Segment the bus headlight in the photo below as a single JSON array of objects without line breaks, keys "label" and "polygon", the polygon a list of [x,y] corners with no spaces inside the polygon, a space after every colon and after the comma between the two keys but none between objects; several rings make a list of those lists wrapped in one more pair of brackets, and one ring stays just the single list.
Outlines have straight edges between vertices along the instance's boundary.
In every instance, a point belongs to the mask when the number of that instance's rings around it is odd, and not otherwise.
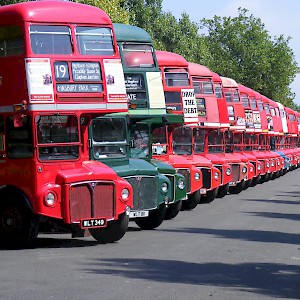
[{"label": "bus headlight", "polygon": [[269,162],[267,162],[266,165],[267,168],[271,167],[270,166]]},{"label": "bus headlight", "polygon": [[280,166],[280,161],[279,162],[278,160],[277,165]]},{"label": "bus headlight", "polygon": [[56,201],[56,197],[54,193],[50,192],[46,194],[45,199],[45,204],[48,206],[52,206],[54,205]]},{"label": "bus headlight", "polygon": [[200,180],[200,174],[199,173],[195,173],[194,178],[197,182],[198,181]]},{"label": "bus headlight", "polygon": [[183,190],[185,188],[185,184],[183,179],[179,179],[177,185],[180,190]]},{"label": "bus headlight", "polygon": [[219,174],[220,173],[216,172],[214,174],[214,179],[217,180],[219,179]]},{"label": "bus headlight", "polygon": [[252,173],[254,170],[252,166],[250,166],[250,172]]},{"label": "bus headlight", "polygon": [[122,200],[127,201],[129,197],[129,190],[126,188],[124,188],[121,193]]},{"label": "bus headlight", "polygon": [[274,167],[274,161],[272,159],[271,166]]},{"label": "bus headlight", "polygon": [[242,167],[242,173],[245,174],[247,173],[247,169],[244,165],[244,167]]},{"label": "bus headlight", "polygon": [[161,189],[163,193],[166,193],[168,190],[168,185],[165,181],[161,186]]},{"label": "bus headlight", "polygon": [[231,168],[227,167],[226,170],[226,174],[228,177],[231,173]]},{"label": "bus headlight", "polygon": [[261,166],[262,165],[258,164],[257,168],[260,172],[261,168]]}]

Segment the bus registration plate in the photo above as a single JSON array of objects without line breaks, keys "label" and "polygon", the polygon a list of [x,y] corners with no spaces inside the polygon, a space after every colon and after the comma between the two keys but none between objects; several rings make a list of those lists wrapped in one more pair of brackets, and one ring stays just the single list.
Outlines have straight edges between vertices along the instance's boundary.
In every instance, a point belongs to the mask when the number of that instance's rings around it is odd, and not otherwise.
[{"label": "bus registration plate", "polygon": [[129,215],[129,218],[144,217],[148,217],[149,215],[149,211],[131,211]]},{"label": "bus registration plate", "polygon": [[81,227],[82,229],[89,228],[94,228],[105,227],[107,226],[107,222],[105,218],[98,218],[96,219],[87,219],[81,220]]}]

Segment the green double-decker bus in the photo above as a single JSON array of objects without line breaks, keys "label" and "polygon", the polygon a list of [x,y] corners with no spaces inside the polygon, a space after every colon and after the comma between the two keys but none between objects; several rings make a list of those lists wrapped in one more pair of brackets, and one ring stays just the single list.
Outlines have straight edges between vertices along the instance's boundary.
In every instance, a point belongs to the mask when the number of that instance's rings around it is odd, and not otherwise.
[{"label": "green double-decker bus", "polygon": [[[180,123],[178,116],[167,115],[160,71],[156,59],[152,40],[149,34],[141,28],[129,25],[116,23],[114,27],[123,65],[125,83],[129,106],[128,116],[129,120],[129,129],[131,137],[130,154],[132,158],[144,159],[156,167],[158,171],[168,177],[172,184],[172,199],[168,204],[166,214],[167,219],[175,217],[181,209],[182,200],[186,200],[186,178],[178,172],[169,164],[152,158],[152,130],[157,124],[161,124],[166,118],[172,122],[173,116]],[[144,220],[137,220],[137,223],[143,227]]]}]

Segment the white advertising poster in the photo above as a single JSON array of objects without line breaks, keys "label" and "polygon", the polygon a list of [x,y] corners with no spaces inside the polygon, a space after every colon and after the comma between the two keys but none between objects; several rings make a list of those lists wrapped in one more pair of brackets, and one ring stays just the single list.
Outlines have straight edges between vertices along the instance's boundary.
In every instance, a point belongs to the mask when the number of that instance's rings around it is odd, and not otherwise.
[{"label": "white advertising poster", "polygon": [[197,107],[195,96],[194,89],[182,89],[181,92],[183,105],[184,113],[184,121],[187,123],[196,123],[198,122],[198,118]]},{"label": "white advertising poster", "polygon": [[122,64],[120,59],[105,59],[104,62],[104,68],[106,84],[107,88],[108,102],[126,102],[127,104],[127,99],[125,83]]},{"label": "white advertising poster", "polygon": [[254,128],[259,129],[261,129],[261,120],[259,111],[253,111],[253,116]]},{"label": "white advertising poster", "polygon": [[25,61],[26,73],[28,89],[29,99],[29,103],[44,102],[54,102],[54,98],[53,83],[51,68],[50,63],[50,58],[26,58]]},{"label": "white advertising poster", "polygon": [[149,98],[149,107],[152,108],[165,108],[165,100],[163,87],[162,82],[161,73],[159,72],[147,72],[146,75],[146,79],[148,84]]}]

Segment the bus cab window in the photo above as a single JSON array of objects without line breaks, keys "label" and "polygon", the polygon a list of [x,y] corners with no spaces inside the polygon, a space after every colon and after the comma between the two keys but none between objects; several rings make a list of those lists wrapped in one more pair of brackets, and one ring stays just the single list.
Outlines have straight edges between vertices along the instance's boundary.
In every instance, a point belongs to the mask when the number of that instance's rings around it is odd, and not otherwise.
[{"label": "bus cab window", "polygon": [[6,132],[7,154],[9,158],[29,158],[33,156],[32,128],[31,119],[30,117],[22,115],[15,115],[7,117],[6,122]]}]

